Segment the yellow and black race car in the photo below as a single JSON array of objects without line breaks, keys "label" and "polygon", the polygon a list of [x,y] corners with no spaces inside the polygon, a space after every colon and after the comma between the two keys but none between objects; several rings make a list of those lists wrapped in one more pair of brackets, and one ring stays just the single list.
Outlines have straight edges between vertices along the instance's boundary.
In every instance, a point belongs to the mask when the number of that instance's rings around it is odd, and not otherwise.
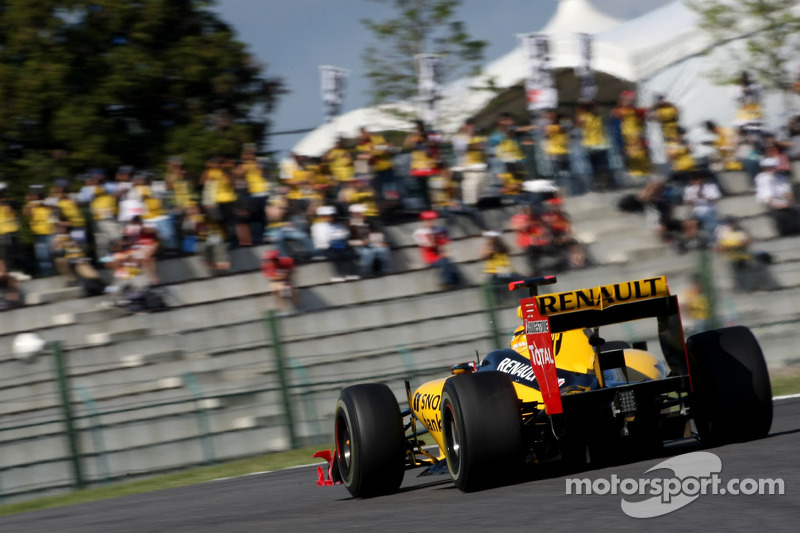
[{"label": "yellow and black race car", "polygon": [[[559,461],[574,468],[640,453],[657,453],[664,441],[690,437],[692,419],[701,442],[711,445],[762,438],[768,434],[772,420],[772,394],[766,365],[761,349],[749,329],[739,326],[701,332],[684,340],[677,298],[670,294],[665,276],[538,296],[538,286],[555,283],[555,275],[512,282],[509,290],[528,289],[530,297],[523,298],[517,312],[523,323],[514,334],[510,348],[491,352],[481,361],[452,365],[450,376],[425,383],[413,392],[406,381],[409,408],[402,412],[392,391],[384,384],[360,384],[343,389],[335,409],[335,451],[316,454],[330,459],[327,477],[320,467],[320,484],[343,483],[354,497],[369,497],[397,491],[407,468],[426,466],[429,473],[448,473],[461,491],[473,491],[500,484],[527,465]],[[600,335],[602,326],[655,318],[661,354],[652,353],[643,343],[604,340]],[[428,433],[436,443],[439,453],[427,452],[419,436]]]}]

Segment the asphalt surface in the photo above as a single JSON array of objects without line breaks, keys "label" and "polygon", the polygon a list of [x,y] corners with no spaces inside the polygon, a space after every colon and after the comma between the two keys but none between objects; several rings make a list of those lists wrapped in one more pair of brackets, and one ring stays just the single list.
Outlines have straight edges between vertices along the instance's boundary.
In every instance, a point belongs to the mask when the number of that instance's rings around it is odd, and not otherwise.
[{"label": "asphalt surface", "polygon": [[[622,495],[566,495],[566,477],[554,476],[471,494],[463,494],[445,477],[416,477],[417,472],[409,471],[398,494],[367,500],[353,500],[343,486],[316,487],[313,466],[205,483],[198,485],[9,516],[0,518],[1,533],[24,532],[205,532],[396,531],[531,531],[587,530],[592,531],[658,531],[662,530],[800,532],[800,399],[775,401],[775,417],[770,436],[764,440],[709,449],[722,460],[722,482],[735,478],[783,478],[785,495],[704,495],[680,509],[657,518],[630,518],[621,509]],[[575,474],[570,477],[598,479],[649,477],[644,472],[672,455],[702,450],[692,442],[670,447],[665,457]]]}]

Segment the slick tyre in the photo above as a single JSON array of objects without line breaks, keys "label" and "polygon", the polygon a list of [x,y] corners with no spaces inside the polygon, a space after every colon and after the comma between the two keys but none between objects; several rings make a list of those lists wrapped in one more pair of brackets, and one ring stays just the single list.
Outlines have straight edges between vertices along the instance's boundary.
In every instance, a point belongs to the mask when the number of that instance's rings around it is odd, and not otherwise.
[{"label": "slick tyre", "polygon": [[741,326],[736,326],[703,332],[689,337],[686,343],[693,389],[692,402],[695,424],[703,444],[711,446],[747,441],[766,437],[771,427],[773,412],[771,384],[763,354],[757,341],[749,329]]},{"label": "slick tyre", "polygon": [[345,388],[341,393],[335,410],[335,458],[341,480],[353,497],[366,498],[397,492],[402,482],[405,468],[405,440],[402,419],[397,401],[391,390],[384,384],[363,384]]},{"label": "slick tyre", "polygon": [[514,387],[506,375],[500,372],[491,371],[456,376],[447,380],[443,388],[441,413],[446,460],[449,472],[457,488],[465,492],[480,490],[506,482],[517,473],[522,465],[521,422],[520,408]]}]

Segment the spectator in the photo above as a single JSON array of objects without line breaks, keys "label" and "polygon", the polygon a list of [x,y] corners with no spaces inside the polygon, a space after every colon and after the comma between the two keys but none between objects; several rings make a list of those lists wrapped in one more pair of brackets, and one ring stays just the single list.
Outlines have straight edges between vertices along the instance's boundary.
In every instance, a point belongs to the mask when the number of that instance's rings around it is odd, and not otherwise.
[{"label": "spectator", "polygon": [[18,244],[19,222],[16,213],[11,204],[6,197],[6,183],[0,183],[0,275],[4,275],[16,268],[16,263],[18,255]]},{"label": "spectator", "polygon": [[423,121],[419,120],[415,124],[415,131],[407,135],[403,144],[403,149],[411,151],[410,176],[416,178],[417,187],[424,202],[424,207],[429,210],[432,204],[428,181],[430,177],[441,174],[438,145],[429,136]]},{"label": "spectator", "polygon": [[20,289],[18,280],[12,275],[6,272],[2,272],[0,275],[0,310],[14,309],[24,306],[24,295]]},{"label": "spectator", "polygon": [[117,221],[117,198],[106,189],[103,185],[102,178],[99,178],[96,183],[94,197],[90,205],[90,210],[92,215],[96,254],[98,259],[108,256],[110,253],[110,244],[121,237],[120,225]]},{"label": "spectator", "polygon": [[563,265],[562,255],[553,242],[551,232],[538,213],[529,205],[522,205],[518,213],[512,216],[510,224],[515,233],[517,246],[524,252],[533,276],[543,275],[553,270],[558,271]]},{"label": "spectator", "polygon": [[354,179],[355,175],[355,166],[352,151],[346,147],[346,141],[342,136],[338,137],[334,147],[323,156],[323,160],[327,162],[334,177],[340,183],[348,182]]},{"label": "spectator", "polygon": [[212,275],[216,275],[227,273],[231,268],[230,256],[225,238],[226,234],[220,222],[206,219],[206,222],[201,226],[202,232],[198,235],[200,247],[207,266]]},{"label": "spectator", "polygon": [[521,277],[514,272],[512,261],[509,248],[501,236],[500,232],[494,231],[483,231],[484,240],[482,244],[481,257],[484,262],[484,273],[487,277],[487,281],[492,285],[495,294],[498,300],[503,303],[508,303],[510,300],[510,294],[507,288],[509,283]]},{"label": "spectator", "polygon": [[350,244],[358,256],[361,276],[368,277],[378,273],[385,274],[393,272],[393,263],[391,250],[385,241],[385,237],[378,225],[376,218],[372,217],[366,218],[367,208],[363,203],[349,206],[350,217],[349,221],[350,237]]},{"label": "spectator", "polygon": [[246,179],[249,199],[249,227],[253,245],[258,245],[262,243],[266,222],[266,208],[269,198],[269,183],[264,175],[264,171],[256,156],[256,149],[254,144],[246,144],[243,148],[240,165],[238,171]]},{"label": "spectator", "polygon": [[517,179],[526,179],[528,175],[525,164],[525,155],[519,141],[520,136],[532,130],[534,126],[515,126],[514,116],[509,113],[501,113],[497,121],[495,129],[488,139],[488,144],[492,154],[491,166],[493,174],[510,173]]},{"label": "spectator", "polygon": [[43,202],[43,186],[34,184],[27,196],[24,211],[25,216],[28,217],[31,231],[34,237],[34,248],[38,269],[38,275],[43,276],[51,276],[53,272],[52,248],[51,242],[56,229],[58,218],[54,209]]},{"label": "spectator", "polygon": [[60,179],[55,181],[54,185],[51,189],[51,195],[55,200],[55,205],[60,220],[68,222],[71,228],[71,236],[81,247],[85,247],[87,239],[85,218],[79,206],[69,195],[67,190],[68,184],[67,180]]},{"label": "spectator", "polygon": [[366,177],[371,177],[371,183],[376,195],[382,211],[399,206],[400,198],[400,189],[394,171],[394,167],[391,157],[392,148],[387,142],[382,135],[369,133],[366,128],[362,128],[356,145],[357,161],[361,164],[356,166],[356,173]]},{"label": "spectator", "polygon": [[296,220],[304,220],[304,214],[291,215],[289,200],[281,196],[272,196],[266,210],[269,223],[268,228],[268,239],[277,246],[281,256],[287,256],[296,259],[297,253],[292,251],[289,242],[297,242],[301,247],[306,260],[310,260],[314,256],[319,255],[308,233],[301,228]]},{"label": "spectator", "polygon": [[739,105],[736,117],[735,124],[741,126],[760,128],[763,115],[761,104],[762,92],[761,88],[758,84],[751,80],[748,72],[743,71],[740,76],[739,82],[736,88],[736,100]]},{"label": "spectator", "polygon": [[686,244],[684,234],[685,224],[674,216],[674,211],[677,195],[674,188],[661,179],[656,178],[649,181],[639,194],[639,199],[643,205],[649,223],[653,226],[661,242],[674,245],[678,253],[682,254],[686,252]]},{"label": "spectator", "polygon": [[269,281],[275,307],[280,315],[285,315],[289,313],[289,305],[291,304],[295,309],[299,309],[299,295],[294,285],[292,277],[295,266],[293,258],[285,256],[281,256],[279,250],[269,250],[264,252],[262,259],[262,273]]},{"label": "spectator", "polygon": [[463,203],[469,206],[476,206],[482,198],[486,197],[489,184],[489,176],[486,158],[486,148],[487,138],[476,134],[475,124],[474,120],[468,119],[463,126],[460,133],[453,139],[454,151],[459,144],[458,166],[450,169],[454,172],[460,172],[462,176],[461,187]]},{"label": "spectator", "polygon": [[777,174],[775,170],[778,163],[775,158],[764,158],[761,162],[762,172],[757,175],[755,184],[756,192],[756,200],[767,207],[770,216],[773,220],[778,235],[783,236],[800,235],[800,214],[794,202],[794,197],[791,185],[785,176]]},{"label": "spectator", "polygon": [[105,284],[86,256],[80,244],[74,238],[68,222],[60,222],[57,227],[57,232],[52,241],[54,261],[56,268],[65,280],[68,286],[82,286],[85,296],[95,296],[103,294],[105,288]]},{"label": "spectator", "polygon": [[704,331],[708,328],[710,316],[710,308],[708,300],[703,291],[698,274],[693,274],[689,286],[680,299],[681,305],[681,314],[685,335],[687,336]]},{"label": "spectator", "polygon": [[628,173],[632,176],[644,176],[650,173],[650,161],[645,140],[644,110],[635,106],[636,95],[635,91],[622,91],[618,104],[612,111],[612,115],[618,122],[623,145],[621,148]]},{"label": "spectator", "polygon": [[717,251],[723,254],[728,264],[732,279],[734,291],[749,292],[761,289],[771,289],[776,288],[777,284],[765,268],[772,262],[771,256],[765,252],[751,252],[750,247],[752,243],[752,237],[731,217],[726,217],[718,227],[716,239],[717,243]]},{"label": "spectator", "polygon": [[317,209],[318,220],[311,227],[311,235],[314,246],[318,251],[324,252],[333,265],[335,275],[331,278],[331,282],[360,279],[356,273],[355,254],[349,244],[349,234],[348,229],[334,220],[336,209],[332,206],[322,206]]},{"label": "spectator", "polygon": [[617,188],[609,159],[609,143],[606,135],[602,117],[597,110],[596,105],[593,101],[584,100],[578,103],[575,123],[582,133],[582,145],[586,151],[592,175],[592,189],[608,190]]},{"label": "spectator", "polygon": [[570,219],[563,209],[563,198],[555,197],[544,202],[544,211],[541,216],[544,223],[549,229],[554,247],[561,256],[557,265],[562,268],[579,269],[586,267],[588,262],[585,251],[573,234]]},{"label": "spectator", "polygon": [[414,231],[414,238],[420,251],[423,263],[428,266],[436,267],[439,271],[440,287],[444,289],[451,289],[463,285],[462,276],[454,264],[450,260],[447,246],[450,241],[446,231],[443,227],[437,226],[438,213],[434,211],[423,211],[420,216],[423,224]]},{"label": "spectator", "polygon": [[[691,219],[687,227],[687,239],[698,243],[698,245],[713,244],[718,220],[716,204],[722,195],[719,189],[715,184],[708,181],[700,171],[692,171],[690,175],[690,183],[683,191],[683,203],[692,207]],[[697,231],[703,230],[704,235],[701,237]]]},{"label": "spectator", "polygon": [[206,169],[201,177],[201,183],[203,187],[203,204],[210,219],[219,225],[224,232],[226,239],[235,240],[235,212],[236,194],[233,187],[232,162],[219,157],[215,157],[207,162]]},{"label": "spectator", "polygon": [[576,178],[572,171],[570,163],[570,135],[565,115],[559,114],[554,110],[549,110],[547,114],[548,122],[544,127],[545,151],[549,159],[553,173],[552,177],[558,186],[566,194],[577,195],[585,192],[581,183]]},{"label": "spectator", "polygon": [[695,158],[693,157],[691,149],[685,138],[685,130],[679,127],[677,137],[667,139],[666,146],[667,155],[671,163],[671,173],[669,177],[670,182],[683,186],[687,184],[693,171],[697,169]]},{"label": "spectator", "polygon": [[655,97],[655,101],[648,113],[650,117],[659,123],[664,140],[679,137],[679,124],[680,114],[678,109],[673,103],[666,100],[665,96],[658,93]]}]

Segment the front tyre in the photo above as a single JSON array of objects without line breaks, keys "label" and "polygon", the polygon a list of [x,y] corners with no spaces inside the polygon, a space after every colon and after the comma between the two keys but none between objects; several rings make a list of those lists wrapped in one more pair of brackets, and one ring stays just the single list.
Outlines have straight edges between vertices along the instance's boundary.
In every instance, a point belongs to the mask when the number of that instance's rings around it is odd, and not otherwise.
[{"label": "front tyre", "polygon": [[693,415],[698,432],[704,444],[713,446],[762,438],[768,435],[772,423],[773,411],[771,386],[766,363],[759,345],[749,328],[737,326],[698,333],[688,338],[686,343],[689,359],[693,392]]},{"label": "front tyre", "polygon": [[445,381],[442,395],[442,408],[443,438],[448,469],[456,487],[465,492],[480,490],[503,482],[517,473],[522,465],[521,420],[520,409],[515,389],[506,375],[501,372],[491,371],[456,376]]},{"label": "front tyre", "polygon": [[342,482],[354,498],[367,498],[396,492],[402,483],[405,467],[405,439],[403,425],[398,403],[392,391],[384,384],[363,384],[345,388],[341,393],[335,410],[335,426],[336,462]]}]

